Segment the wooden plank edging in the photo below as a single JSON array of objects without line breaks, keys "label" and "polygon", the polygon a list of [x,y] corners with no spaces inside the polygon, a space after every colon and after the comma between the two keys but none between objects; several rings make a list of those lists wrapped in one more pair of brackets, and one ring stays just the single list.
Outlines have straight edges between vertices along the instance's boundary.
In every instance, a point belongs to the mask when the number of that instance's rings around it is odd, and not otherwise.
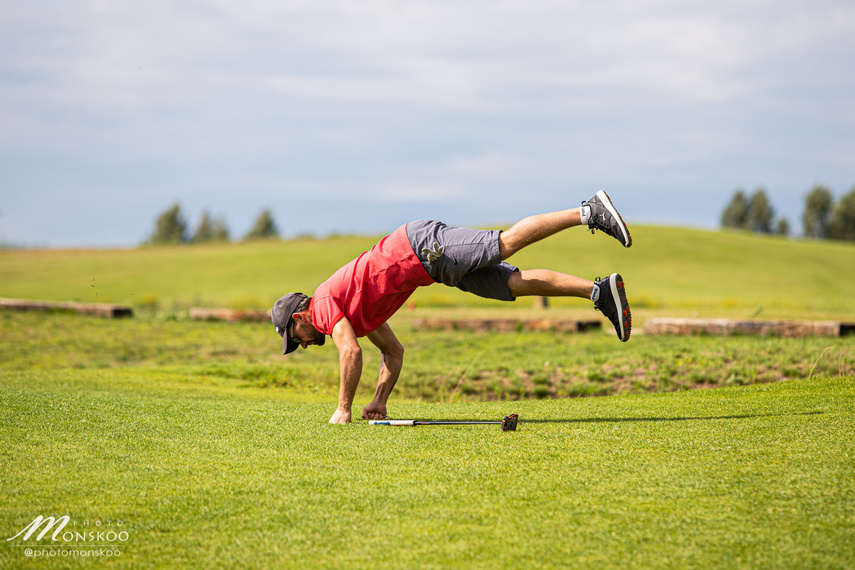
[{"label": "wooden plank edging", "polygon": [[77,313],[113,318],[133,317],[133,309],[128,306],[113,304],[97,303],[61,302],[18,299],[0,298],[0,309],[23,311],[69,311]]},{"label": "wooden plank edging", "polygon": [[771,335],[787,338],[798,338],[810,336],[838,337],[855,331],[855,324],[836,321],[749,321],[729,319],[655,318],[647,321],[644,327],[644,334],[655,335],[681,335],[704,334],[727,336],[737,334],[762,336]]},{"label": "wooden plank edging", "polygon": [[602,322],[598,320],[565,320],[543,319],[522,320],[518,319],[459,319],[419,318],[412,321],[413,326],[418,329],[433,330],[471,330],[477,332],[490,331],[505,332],[528,331],[545,331],[581,333],[602,328]]}]

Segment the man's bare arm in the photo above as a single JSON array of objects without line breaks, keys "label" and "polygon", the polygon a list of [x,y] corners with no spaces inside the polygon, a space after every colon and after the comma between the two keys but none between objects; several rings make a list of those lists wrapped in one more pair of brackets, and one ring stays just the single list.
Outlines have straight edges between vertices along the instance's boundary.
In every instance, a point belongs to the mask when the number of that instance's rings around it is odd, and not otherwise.
[{"label": "man's bare arm", "polygon": [[351,409],[356,390],[361,377],[363,361],[361,348],[353,329],[347,318],[343,317],[334,327],[331,336],[340,354],[340,390],[337,409],[331,418],[329,423],[338,424],[350,422],[352,414]]},{"label": "man's bare arm", "polygon": [[402,369],[404,349],[394,334],[389,324],[385,323],[370,333],[367,338],[381,351],[381,365],[376,392],[373,401],[362,409],[362,415],[363,419],[382,419],[387,415],[386,403],[398,379]]}]

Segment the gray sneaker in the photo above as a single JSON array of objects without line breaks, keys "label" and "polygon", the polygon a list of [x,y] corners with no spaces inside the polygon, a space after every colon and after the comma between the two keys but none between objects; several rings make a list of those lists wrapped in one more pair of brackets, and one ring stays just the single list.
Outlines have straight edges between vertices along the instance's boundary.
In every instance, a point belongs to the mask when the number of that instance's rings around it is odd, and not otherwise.
[{"label": "gray sneaker", "polygon": [[600,290],[599,297],[595,305],[595,309],[600,311],[613,323],[618,337],[623,343],[629,339],[631,332],[631,311],[626,297],[623,279],[617,272],[608,277],[603,279],[597,278],[596,282]]},{"label": "gray sneaker", "polygon": [[593,233],[596,228],[615,238],[628,248],[632,245],[632,239],[628,229],[613,204],[606,192],[599,190],[596,195],[586,202],[582,202],[582,205],[588,205],[591,209],[591,215],[588,221],[588,226]]}]

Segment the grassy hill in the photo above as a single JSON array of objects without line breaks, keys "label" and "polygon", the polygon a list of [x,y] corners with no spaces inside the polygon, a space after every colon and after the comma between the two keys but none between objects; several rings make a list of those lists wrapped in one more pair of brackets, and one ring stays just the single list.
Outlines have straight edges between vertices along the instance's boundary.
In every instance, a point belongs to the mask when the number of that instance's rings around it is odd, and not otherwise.
[{"label": "grassy hill", "polygon": [[[169,314],[191,305],[266,308],[286,290],[310,292],[337,267],[372,245],[374,237],[95,251],[0,251],[0,297],[129,303],[142,310],[143,318],[110,320],[63,313],[0,313],[0,532],[10,539],[39,516],[70,517],[69,530],[125,530],[125,538],[84,540],[72,534],[0,541],[1,568],[219,568],[489,568],[523,566],[527,568],[855,568],[855,475],[852,469],[855,380],[851,338],[673,337],[639,335],[621,344],[607,328],[597,333],[418,331],[405,322],[414,312],[403,310],[392,327],[407,349],[406,364],[388,408],[393,418],[492,419],[519,412],[519,431],[504,434],[495,426],[383,428],[358,420],[349,426],[328,426],[338,391],[338,353],[332,344],[282,357],[280,339],[269,325],[149,318],[155,305]],[[627,281],[635,314],[832,317],[855,320],[852,297],[855,245],[802,242],[738,233],[636,227],[634,248],[623,250],[613,240],[576,231],[550,238],[512,260],[523,268],[546,266],[591,278],[620,269]],[[438,285],[418,291],[416,312],[532,312],[531,303],[495,304]],[[357,417],[373,393],[380,356],[369,348],[354,408]],[[556,302],[549,314],[596,313],[583,301]]]},{"label": "grassy hill", "polygon": [[[561,233],[523,251],[509,261],[523,268],[544,267],[592,279],[618,270],[625,277],[633,310],[656,313],[811,318],[855,318],[855,299],[851,293],[855,275],[855,244],[790,240],[739,232],[719,232],[673,228],[634,226],[634,246],[628,250],[601,234],[591,235],[579,229]],[[379,236],[365,236],[193,246],[156,247],[116,250],[0,250],[0,296],[52,300],[123,303],[139,308],[156,306],[170,312],[191,306],[215,306],[266,309],[284,292],[299,291],[309,293],[340,266],[370,247]],[[483,300],[439,285],[419,290],[412,299],[419,308],[528,309],[529,303],[506,304]],[[558,309],[590,308],[577,300],[557,300],[551,305]]]}]

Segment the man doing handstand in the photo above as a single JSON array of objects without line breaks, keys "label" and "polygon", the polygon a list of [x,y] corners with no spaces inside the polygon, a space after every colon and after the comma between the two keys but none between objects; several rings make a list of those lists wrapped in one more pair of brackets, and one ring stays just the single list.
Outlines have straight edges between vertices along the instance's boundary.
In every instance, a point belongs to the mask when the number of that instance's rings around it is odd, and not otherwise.
[{"label": "man doing handstand", "polygon": [[450,227],[438,221],[417,220],[403,225],[351,262],[341,268],[319,286],[311,299],[301,293],[289,293],[275,302],[271,315],[276,331],[283,339],[283,354],[288,354],[300,346],[323,345],[327,335],[331,336],[340,354],[340,389],[337,408],[329,423],[347,423],[351,421],[353,401],[362,371],[362,349],[357,339],[365,337],[381,351],[381,366],[375,397],[361,410],[363,419],[383,419],[387,414],[386,402],[402,370],[404,350],[387,321],[406,301],[417,288],[439,282],[485,298],[512,301],[521,296],[569,296],[587,298],[611,321],[620,340],[626,342],[631,334],[631,315],[622,278],[618,273],[593,281],[545,269],[521,270],[505,261],[522,248],[565,229],[582,225],[608,233],[629,248],[632,243],[630,233],[607,194],[600,191],[578,208],[535,215],[523,219],[505,231]]}]

